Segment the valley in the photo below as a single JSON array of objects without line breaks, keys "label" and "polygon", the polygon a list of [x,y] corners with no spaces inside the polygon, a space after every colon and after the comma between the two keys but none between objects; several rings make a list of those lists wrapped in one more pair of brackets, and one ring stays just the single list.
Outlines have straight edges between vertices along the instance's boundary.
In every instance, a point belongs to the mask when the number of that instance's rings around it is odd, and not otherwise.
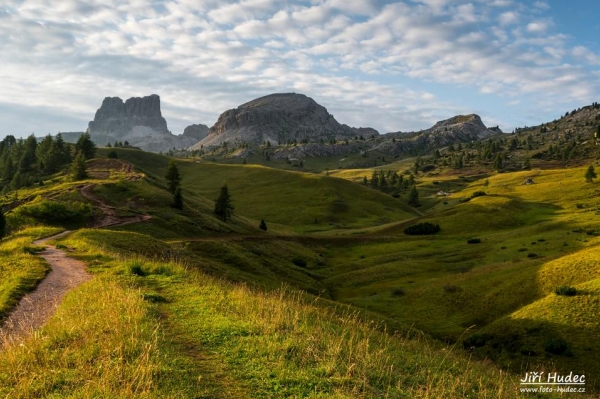
[{"label": "valley", "polygon": [[[46,323],[23,337],[4,339],[0,355],[0,394],[10,397],[244,397],[378,398],[382,397],[521,398],[519,380],[529,371],[585,374],[588,397],[597,393],[600,274],[597,264],[600,243],[598,189],[595,179],[586,177],[590,165],[598,166],[592,129],[584,136],[542,135],[530,131],[466,141],[452,135],[448,145],[423,154],[373,155],[378,165],[344,166],[342,155],[305,158],[302,167],[283,160],[186,152],[175,158],[124,146],[91,148],[89,158],[55,166],[41,153],[22,173],[3,180],[2,207],[9,233],[0,243],[1,259],[0,312],[6,319],[26,293],[34,291],[50,270],[36,241],[70,229],[50,243],[84,264],[92,279],[69,291]],[[226,184],[234,208],[231,217],[217,216],[214,203]],[[84,136],[75,146],[47,137],[44,146],[80,155],[87,147]],[[2,152],[7,159],[35,143],[31,139],[12,142],[6,138]],[[177,169],[176,184],[183,202],[178,206],[166,170]],[[422,235],[409,234],[407,228],[424,224],[440,228]],[[256,152],[280,146],[262,143],[253,148]]]}]

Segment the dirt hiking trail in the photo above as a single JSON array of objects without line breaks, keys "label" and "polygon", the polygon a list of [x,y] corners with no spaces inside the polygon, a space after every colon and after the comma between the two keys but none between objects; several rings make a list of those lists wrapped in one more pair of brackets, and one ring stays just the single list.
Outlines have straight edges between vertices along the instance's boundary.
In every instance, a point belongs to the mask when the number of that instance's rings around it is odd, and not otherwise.
[{"label": "dirt hiking trail", "polygon": [[[84,263],[75,259],[68,257],[64,251],[50,245],[37,254],[46,260],[52,269],[43,281],[37,286],[36,290],[24,296],[5,321],[0,331],[0,342],[4,345],[22,341],[32,332],[44,325],[52,315],[66,293],[91,278],[90,274],[86,272]],[[47,241],[67,235],[72,231],[65,232],[32,242],[36,246],[43,246]]]},{"label": "dirt hiking trail", "polygon": [[[22,342],[33,332],[45,324],[53,314],[67,292],[92,278],[85,268],[85,263],[70,257],[63,251],[52,245],[45,245],[47,241],[62,237],[71,233],[71,231],[66,231],[53,236],[34,241],[33,246],[45,246],[45,250],[36,253],[47,261],[52,270],[33,292],[26,294],[0,327],[0,347]],[[94,184],[84,186],[80,190],[81,194],[102,211],[101,217],[93,222],[92,227],[98,228],[116,226],[145,221],[152,217],[142,214],[130,217],[119,217],[115,208],[106,204],[95,196],[93,192]]]}]

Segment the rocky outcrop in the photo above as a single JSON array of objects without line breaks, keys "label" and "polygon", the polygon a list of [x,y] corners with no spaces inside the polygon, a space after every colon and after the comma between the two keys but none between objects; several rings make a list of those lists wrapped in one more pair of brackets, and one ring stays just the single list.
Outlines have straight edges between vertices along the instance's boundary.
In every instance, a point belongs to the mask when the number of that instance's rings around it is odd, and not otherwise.
[{"label": "rocky outcrop", "polygon": [[176,136],[172,134],[168,129],[166,120],[162,116],[160,104],[160,96],[153,94],[149,96],[128,98],[125,102],[118,97],[106,97],[103,101],[101,107],[97,110],[93,121],[89,122],[87,130],[90,134],[93,141],[102,146],[116,141],[123,142],[127,141],[131,146],[140,148],[147,151],[158,152],[189,147],[198,141],[198,130],[193,129],[187,134]]},{"label": "rocky outcrop", "polygon": [[187,126],[184,130],[183,134],[178,137],[186,138],[191,140],[195,140],[193,144],[205,138],[207,135],[209,129],[208,126],[201,124],[192,124],[194,125]]},{"label": "rocky outcrop", "polygon": [[154,94],[149,96],[140,98],[138,97],[130,98],[124,102],[118,97],[106,97],[101,106],[97,111],[93,121],[89,122],[88,128],[89,134],[101,134],[113,136],[121,136],[125,134],[132,135],[152,134],[146,129],[133,129],[136,127],[145,127],[150,129],[154,134],[169,134],[166,121],[162,116],[160,108],[160,97]]},{"label": "rocky outcrop", "polygon": [[[363,134],[357,129],[339,124],[327,110],[312,99],[302,94],[290,93],[274,94],[259,98],[222,113],[214,126],[209,129],[207,137],[190,149],[198,149],[202,146],[214,146],[226,142],[232,143],[241,142],[257,145],[267,141],[274,144],[305,140],[314,141],[351,138]],[[379,135],[374,129],[369,129],[368,134]]]},{"label": "rocky outcrop", "polygon": [[397,155],[408,152],[423,153],[428,152],[437,148],[442,148],[454,143],[475,141],[489,137],[495,134],[502,133],[500,129],[496,127],[492,129],[487,128],[478,115],[472,114],[470,115],[460,115],[438,122],[431,128],[419,132],[401,133],[403,132],[390,133],[383,135],[373,149],[392,155]]}]

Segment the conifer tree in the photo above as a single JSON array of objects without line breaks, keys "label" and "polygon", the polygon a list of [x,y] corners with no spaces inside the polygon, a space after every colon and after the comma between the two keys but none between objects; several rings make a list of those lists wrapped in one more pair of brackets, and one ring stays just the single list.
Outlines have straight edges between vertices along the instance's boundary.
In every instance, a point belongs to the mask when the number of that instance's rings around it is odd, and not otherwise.
[{"label": "conifer tree", "polygon": [[259,227],[261,229],[265,231],[269,230],[268,229],[268,228],[265,221],[263,220],[265,219],[261,219],[261,221]]},{"label": "conifer tree", "polygon": [[181,179],[178,168],[175,162],[171,161],[169,165],[167,170],[166,177],[168,184],[168,189],[171,194],[175,194],[176,191],[180,184]]},{"label": "conifer tree", "polygon": [[413,206],[411,207],[416,207],[420,206],[419,197],[419,195],[416,187],[414,186],[413,185],[408,195],[408,205]]},{"label": "conifer tree", "polygon": [[71,165],[70,175],[72,179],[76,181],[84,179],[88,177],[86,164],[86,160],[85,156],[82,152],[78,152],[76,156]]},{"label": "conifer tree", "polygon": [[592,165],[590,165],[586,171],[585,176],[586,182],[591,183],[593,183],[593,179],[597,177],[596,172],[595,174],[594,166]]},{"label": "conifer tree", "polygon": [[175,191],[174,195],[173,196],[173,206],[174,208],[182,210],[183,208],[183,200],[181,188],[182,187],[178,186]]},{"label": "conifer tree", "polygon": [[215,203],[214,213],[224,222],[231,217],[234,208],[231,203],[231,197],[229,193],[227,185],[223,185],[220,190],[220,194]]},{"label": "conifer tree", "polygon": [[87,132],[80,136],[75,146],[76,153],[82,153],[85,159],[90,159],[94,157],[96,152],[96,145],[91,139],[91,135]]}]

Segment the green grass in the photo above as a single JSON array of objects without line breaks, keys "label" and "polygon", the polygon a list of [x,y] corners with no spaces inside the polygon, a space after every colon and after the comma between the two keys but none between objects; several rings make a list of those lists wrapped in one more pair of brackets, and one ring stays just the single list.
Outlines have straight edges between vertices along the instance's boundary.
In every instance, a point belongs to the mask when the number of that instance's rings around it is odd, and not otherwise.
[{"label": "green grass", "polygon": [[[221,186],[227,183],[235,208],[235,213],[257,221],[263,219],[269,224],[290,226],[295,232],[310,232],[346,228],[354,228],[379,225],[412,217],[417,214],[400,201],[380,192],[341,179],[319,175],[286,171],[254,165],[223,165],[206,162],[178,161],[184,190],[195,196],[214,201],[217,197]],[[132,162],[151,177],[162,178],[168,163],[168,158],[157,155],[130,150],[120,150],[119,158]]]},{"label": "green grass", "polygon": [[[0,393],[7,396],[25,398],[70,396],[75,397],[234,397],[273,398],[288,397],[343,398],[417,397],[454,397],[511,398],[517,391],[514,378],[489,365],[472,361],[416,332],[389,335],[377,319],[314,297],[284,288],[272,291],[227,282],[201,273],[184,258],[177,261],[152,261],[127,248],[114,253],[124,238],[99,232],[77,233],[63,240],[70,245],[80,243],[79,256],[88,256],[92,252],[105,255],[91,263],[96,277],[69,294],[50,322],[22,346],[10,347],[0,353]],[[151,237],[136,237],[141,246],[152,250],[154,241]]]},{"label": "green grass", "polygon": [[[152,216],[150,221],[110,229],[80,230],[61,240],[86,262],[96,278],[70,296],[72,303],[103,300],[102,290],[129,304],[117,310],[128,317],[115,319],[110,306],[92,308],[98,315],[86,313],[77,317],[104,317],[115,325],[114,332],[95,321],[77,331],[81,344],[65,359],[35,336],[29,345],[40,366],[28,359],[22,375],[8,372],[23,355],[14,347],[1,359],[13,359],[0,368],[0,386],[17,386],[19,390],[0,393],[19,397],[62,396],[71,388],[75,396],[184,397],[384,397],[517,397],[516,379],[531,367],[598,374],[598,295],[600,291],[597,185],[583,182],[584,167],[564,170],[538,170],[490,175],[473,170],[460,176],[451,170],[417,178],[423,206],[415,213],[399,200],[356,183],[370,170],[337,171],[329,176],[283,171],[256,165],[224,165],[178,161],[184,184],[184,210],[173,210],[162,176],[169,159],[158,155],[119,149],[119,158],[133,162],[147,177],[141,181],[97,180],[96,195],[125,215],[143,212]],[[236,207],[234,219],[223,224],[212,213],[213,202],[221,185],[227,182]],[[88,353],[100,353],[99,370],[116,361],[125,385],[117,389],[115,373],[98,370],[90,384],[83,377],[94,362]],[[67,313],[59,324],[49,324],[44,333],[50,343],[68,334],[76,320]],[[407,236],[403,228],[418,222],[438,223],[442,230],[434,236]],[[79,193],[59,182],[47,188],[64,200],[73,200]],[[476,349],[462,350],[464,338],[486,334],[487,343]],[[127,340],[116,360],[110,357],[100,334],[107,334],[106,344]],[[13,235],[5,253],[13,256],[27,244],[25,238]],[[568,351],[560,355],[546,350],[552,337],[563,339]],[[559,286],[574,286],[578,294],[571,297],[555,295]],[[474,359],[489,359],[509,369],[508,373]],[[59,371],[41,379],[34,375],[48,369]],[[258,220],[265,219],[270,231],[259,231]],[[438,189],[454,192],[448,197],[435,197]],[[391,165],[400,169],[411,165],[407,159]],[[536,185],[521,185],[526,178],[534,178]],[[482,241],[475,246],[466,242],[475,236]],[[590,378],[587,388],[594,390],[598,382]],[[9,214],[9,223],[20,214],[18,209]],[[416,339],[410,328],[425,332]],[[476,191],[484,191],[487,195],[471,198]]]}]

